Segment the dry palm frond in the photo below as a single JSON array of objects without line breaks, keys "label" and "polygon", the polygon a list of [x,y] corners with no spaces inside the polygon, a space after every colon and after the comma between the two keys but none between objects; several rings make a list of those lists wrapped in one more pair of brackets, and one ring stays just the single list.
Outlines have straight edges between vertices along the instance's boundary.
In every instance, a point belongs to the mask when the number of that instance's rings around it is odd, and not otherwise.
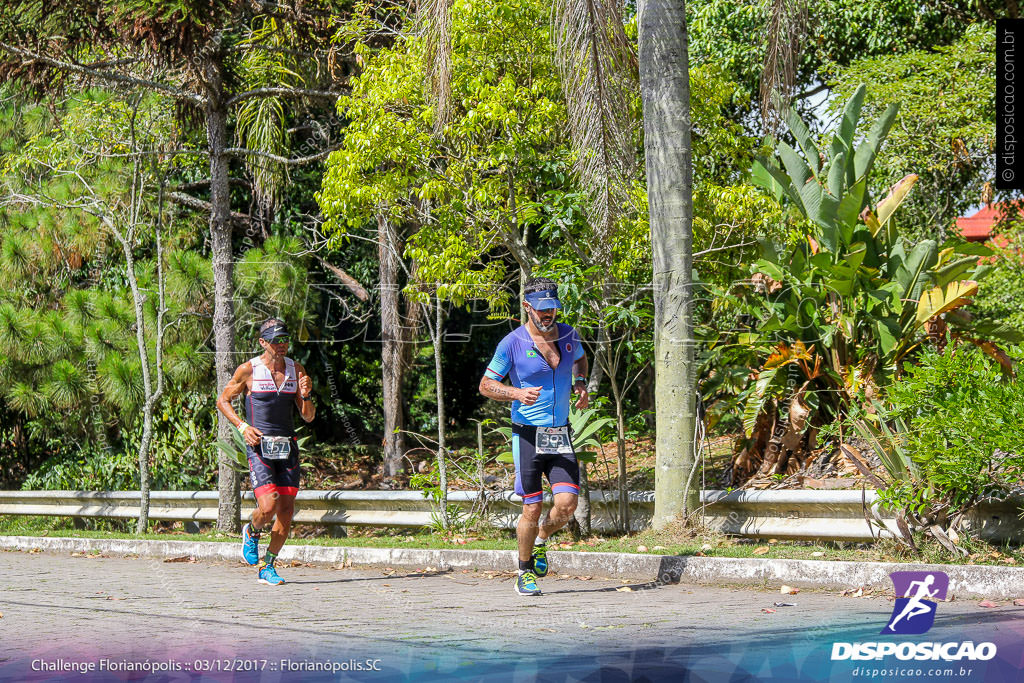
[{"label": "dry palm frond", "polygon": [[636,169],[636,156],[633,136],[635,123],[631,114],[630,93],[636,91],[636,59],[625,33],[617,0],[558,0],[554,10],[554,44],[566,102],[569,132],[576,151],[576,168],[579,178],[589,197],[589,218],[599,243],[606,250],[616,216],[627,202],[627,189]]},{"label": "dry palm frond", "polygon": [[434,134],[439,134],[449,122],[451,114],[451,75],[452,53],[451,14],[453,0],[421,0],[418,11],[418,20],[421,24],[424,41],[424,61],[426,80],[426,90],[435,109],[434,124]]},{"label": "dry palm frond", "polygon": [[760,90],[760,99],[763,123],[766,131],[775,136],[793,97],[801,46],[807,33],[809,22],[807,0],[773,0],[767,28],[768,44]]}]

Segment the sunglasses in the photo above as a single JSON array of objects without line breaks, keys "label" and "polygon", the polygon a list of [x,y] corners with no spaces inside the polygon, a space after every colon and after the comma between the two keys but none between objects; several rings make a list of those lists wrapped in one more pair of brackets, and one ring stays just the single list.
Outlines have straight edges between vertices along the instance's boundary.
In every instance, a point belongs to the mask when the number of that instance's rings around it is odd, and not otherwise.
[{"label": "sunglasses", "polygon": [[291,339],[290,335],[283,335],[281,336],[277,336],[268,342],[272,344],[289,343]]}]

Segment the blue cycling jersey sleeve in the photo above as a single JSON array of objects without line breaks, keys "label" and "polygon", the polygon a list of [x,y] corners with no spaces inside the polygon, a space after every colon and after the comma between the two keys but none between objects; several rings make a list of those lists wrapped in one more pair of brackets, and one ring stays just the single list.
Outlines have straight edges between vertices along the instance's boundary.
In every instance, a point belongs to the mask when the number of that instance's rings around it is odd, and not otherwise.
[{"label": "blue cycling jersey sleeve", "polygon": [[577,361],[585,355],[583,347],[577,331],[573,328],[572,336],[573,342],[575,346],[575,352],[573,362]]},{"label": "blue cycling jersey sleeve", "polygon": [[513,364],[512,342],[511,335],[504,338],[499,344],[494,355],[485,372],[485,376],[498,381],[502,381],[508,374]]}]

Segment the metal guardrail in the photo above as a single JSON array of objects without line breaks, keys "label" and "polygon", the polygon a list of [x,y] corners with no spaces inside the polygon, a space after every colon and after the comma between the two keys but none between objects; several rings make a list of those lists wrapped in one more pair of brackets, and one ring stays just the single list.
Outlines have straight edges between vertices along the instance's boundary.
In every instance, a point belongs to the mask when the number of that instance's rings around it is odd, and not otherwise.
[{"label": "metal guardrail", "polygon": [[[703,521],[710,527],[735,536],[789,539],[867,541],[879,532],[870,528],[865,518],[865,505],[873,507],[890,526],[882,535],[891,535],[895,525],[891,515],[880,509],[875,491],[766,490],[758,491],[734,491],[706,490],[701,493]],[[295,524],[419,527],[432,525],[436,518],[435,506],[418,491],[299,491],[296,501]],[[129,519],[139,516],[139,492],[49,491],[0,491],[0,514]],[[218,495],[213,491],[153,491],[150,500],[150,518],[154,520],[196,522],[216,522]],[[1020,542],[1024,537],[1024,523],[1019,519],[1024,500],[984,502],[968,520],[969,528],[987,540]],[[502,529],[515,527],[522,500],[511,492],[485,491],[486,511],[491,524]],[[600,531],[616,528],[618,492],[600,490],[591,492],[592,527]],[[654,510],[654,494],[650,490],[629,493],[631,528],[641,529],[648,525]],[[448,504],[466,511],[480,502],[480,491],[451,491]],[[254,507],[250,494],[242,496],[242,515],[247,516]]]},{"label": "metal guardrail", "polygon": [[[418,491],[308,491],[297,493],[294,523],[305,524],[415,527],[430,526],[437,515],[435,506]],[[135,491],[0,491],[0,514],[122,519],[138,518],[140,510],[140,493]],[[151,491],[149,519],[163,521],[216,522],[218,513],[218,494],[214,491]],[[514,528],[521,508],[521,498],[510,491],[484,491],[487,515],[493,525],[502,528]],[[613,529],[619,494],[613,491],[591,491],[592,518],[596,529]],[[634,492],[630,494],[631,518],[637,528],[646,526],[653,512],[653,492]],[[464,511],[480,503],[481,491],[449,491],[448,504]],[[242,516],[247,517],[255,507],[250,493],[242,493]]]}]

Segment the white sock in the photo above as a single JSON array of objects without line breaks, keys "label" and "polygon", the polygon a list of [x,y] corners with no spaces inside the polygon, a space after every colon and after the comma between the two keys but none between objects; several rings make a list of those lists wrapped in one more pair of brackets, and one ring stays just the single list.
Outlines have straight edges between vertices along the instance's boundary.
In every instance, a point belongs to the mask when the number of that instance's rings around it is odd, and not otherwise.
[{"label": "white sock", "polygon": [[538,536],[535,540],[534,545],[535,546],[542,546],[546,545],[546,543],[547,539],[543,539]]}]

